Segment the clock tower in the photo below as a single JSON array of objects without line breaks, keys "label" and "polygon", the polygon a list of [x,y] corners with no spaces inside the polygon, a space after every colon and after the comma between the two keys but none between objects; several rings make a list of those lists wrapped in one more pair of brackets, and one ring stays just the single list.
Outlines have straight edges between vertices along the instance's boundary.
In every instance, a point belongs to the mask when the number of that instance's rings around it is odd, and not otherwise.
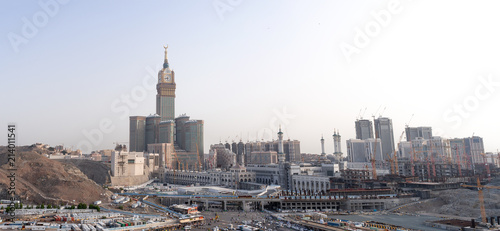
[{"label": "clock tower", "polygon": [[176,87],[175,80],[175,74],[173,70],[169,66],[167,54],[168,45],[165,47],[164,45],[165,52],[165,56],[164,60],[163,67],[158,74],[157,92],[156,101],[156,114],[160,115],[161,121],[174,120],[175,118],[175,91]]}]

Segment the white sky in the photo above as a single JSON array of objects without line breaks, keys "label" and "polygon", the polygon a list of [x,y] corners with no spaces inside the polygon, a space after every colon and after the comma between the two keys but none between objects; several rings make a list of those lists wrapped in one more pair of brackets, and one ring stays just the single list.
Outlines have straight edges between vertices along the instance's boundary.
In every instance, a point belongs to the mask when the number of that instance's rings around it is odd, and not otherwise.
[{"label": "white sky", "polygon": [[[186,113],[194,119],[205,119],[205,149],[221,140],[270,138],[268,134],[276,134],[279,123],[284,126],[285,138],[299,139],[303,153],[320,153],[320,137],[324,134],[327,153],[333,153],[333,129],[340,129],[344,154],[346,139],[355,138],[354,122],[361,109],[367,108],[364,118],[369,118],[380,108],[386,108],[383,115],[392,118],[396,142],[413,113],[410,126],[433,126],[434,134],[449,137],[467,137],[473,134],[483,137],[487,151],[497,151],[500,137],[496,131],[500,127],[498,103],[500,98],[500,74],[497,69],[500,58],[499,2],[494,1],[231,1],[215,0],[188,4],[181,1],[152,1],[147,4],[131,1],[105,3],[98,1],[82,2],[72,1],[59,7],[46,23],[36,26],[37,32],[29,38],[23,35],[24,19],[30,20],[45,9],[35,1],[1,2],[0,20],[7,23],[1,25],[0,58],[2,78],[1,125],[16,121],[18,128],[18,144],[47,143],[52,145],[63,144],[76,147],[92,140],[84,135],[84,131],[96,131],[102,121],[110,121],[112,128],[92,144],[92,149],[112,148],[115,141],[128,141],[128,116],[154,114],[156,89],[151,88],[143,98],[133,100],[134,106],[126,106],[121,97],[146,88],[143,82],[152,67],[155,76],[163,60],[163,45],[169,43],[169,61],[176,74],[177,89],[176,114]],[[368,26],[372,36],[347,60],[341,49],[346,43],[355,46],[354,39]],[[389,12],[391,3],[398,6],[382,26],[371,13]],[[13,46],[9,38],[12,33],[25,37],[28,42]],[[214,9],[214,4],[229,7],[223,12]],[[1,146],[7,143],[5,138],[0,140]],[[482,80],[493,79],[488,85]]]}]

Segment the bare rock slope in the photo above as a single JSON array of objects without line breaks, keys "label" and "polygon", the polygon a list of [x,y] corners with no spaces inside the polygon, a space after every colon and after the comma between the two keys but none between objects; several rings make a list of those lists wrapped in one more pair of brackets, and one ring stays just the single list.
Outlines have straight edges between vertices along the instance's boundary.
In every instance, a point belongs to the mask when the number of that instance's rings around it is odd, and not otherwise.
[{"label": "bare rock slope", "polygon": [[[447,190],[434,192],[436,199],[403,208],[399,211],[414,213],[433,213],[465,217],[480,217],[481,215],[478,191],[472,189],[462,188],[460,189]],[[487,216],[498,216],[500,213],[500,190],[496,189],[484,189],[484,203]],[[488,185],[500,185],[500,179],[496,179]]]},{"label": "bare rock slope", "polygon": [[[18,149],[16,161],[16,192],[22,202],[43,203],[49,204],[74,203],[84,202],[85,203],[90,203],[97,200],[106,200],[108,191],[91,180],[74,165],[70,163],[65,163],[49,159],[42,155],[43,151],[34,148],[22,147]],[[0,168],[0,197],[7,198],[7,186],[10,182],[7,177],[8,173],[8,168],[5,147],[0,147],[0,163],[2,164]]]}]

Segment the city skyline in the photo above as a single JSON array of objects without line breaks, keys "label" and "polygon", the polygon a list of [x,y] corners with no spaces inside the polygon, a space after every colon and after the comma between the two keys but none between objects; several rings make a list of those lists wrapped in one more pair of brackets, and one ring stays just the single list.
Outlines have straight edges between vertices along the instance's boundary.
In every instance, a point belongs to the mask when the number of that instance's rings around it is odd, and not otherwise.
[{"label": "city skyline", "polygon": [[[433,135],[447,138],[479,136],[484,139],[485,151],[496,151],[500,146],[494,141],[500,138],[493,128],[500,126],[500,121],[491,118],[500,111],[494,107],[499,98],[498,88],[500,77],[494,67],[500,59],[499,33],[493,30],[494,22],[500,19],[486,2],[472,4],[465,2],[400,2],[385,26],[377,20],[381,12],[391,12],[390,1],[356,3],[324,2],[312,5],[295,2],[287,4],[242,1],[230,11],[221,12],[210,2],[192,6],[176,2],[153,2],[148,5],[126,3],[118,7],[124,11],[110,13],[115,4],[99,3],[100,8],[91,3],[70,2],[59,5],[43,26],[32,25],[38,30],[27,42],[13,45],[12,34],[22,35],[27,20],[32,23],[37,12],[47,12],[39,3],[6,2],[4,9],[15,9],[0,15],[4,21],[16,22],[0,27],[3,36],[1,61],[5,64],[2,91],[14,98],[5,101],[2,123],[15,122],[19,128],[19,145],[39,142],[77,147],[85,141],[91,144],[92,150],[114,148],[113,142],[128,142],[129,116],[150,114],[155,111],[156,79],[163,57],[161,46],[169,44],[169,60],[176,73],[177,90],[176,117],[184,113],[205,120],[205,151],[212,144],[234,140],[277,139],[278,125],[283,125],[284,138],[300,140],[302,153],[321,153],[320,138],[324,134],[326,154],[333,154],[333,131],[337,128],[342,136],[342,152],[346,155],[346,140],[355,138],[355,121],[360,115],[372,121],[373,114],[392,119],[395,144],[413,114],[410,127],[432,126]],[[369,42],[356,53],[345,56],[346,43],[354,46],[355,37],[374,22],[379,24],[381,31],[369,37]],[[443,10],[449,10],[446,20],[439,16]],[[474,16],[463,19],[463,9]],[[95,18],[81,19],[93,13]],[[94,142],[87,134],[93,134]]]}]

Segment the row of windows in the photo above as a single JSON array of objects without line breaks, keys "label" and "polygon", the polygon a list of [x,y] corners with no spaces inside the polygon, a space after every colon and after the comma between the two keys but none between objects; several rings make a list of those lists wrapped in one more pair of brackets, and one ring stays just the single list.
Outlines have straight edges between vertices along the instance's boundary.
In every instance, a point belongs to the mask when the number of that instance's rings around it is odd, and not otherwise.
[{"label": "row of windows", "polygon": [[[170,173],[167,173],[167,176],[171,178],[175,178],[174,177],[180,180],[182,179],[186,179],[198,181],[209,181],[213,180],[214,181],[218,179],[219,179],[219,177],[209,176],[192,176],[178,175]],[[240,182],[252,182],[251,175],[245,175],[245,177],[240,177]],[[226,177],[221,179],[225,182],[229,181],[231,181],[234,179],[231,177]]]}]

